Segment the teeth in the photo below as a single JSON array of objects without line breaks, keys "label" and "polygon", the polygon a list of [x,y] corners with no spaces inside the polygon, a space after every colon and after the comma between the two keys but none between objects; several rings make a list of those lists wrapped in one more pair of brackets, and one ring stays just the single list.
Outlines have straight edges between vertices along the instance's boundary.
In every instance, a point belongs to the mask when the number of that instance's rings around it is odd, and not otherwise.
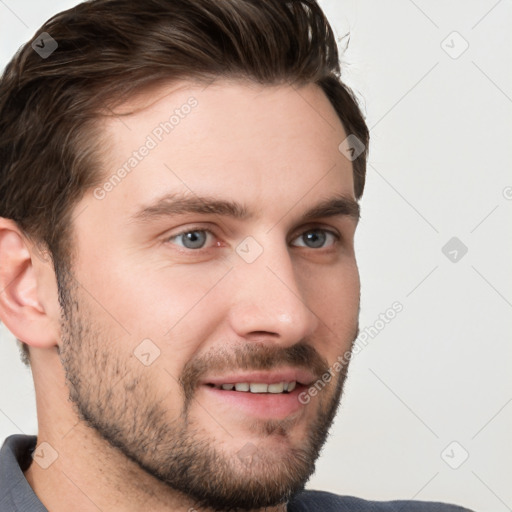
[{"label": "teeth", "polygon": [[288,386],[288,383],[286,383],[280,382],[282,383],[269,384],[268,387],[268,392],[273,393],[282,393],[284,389],[285,385]]},{"label": "teeth", "polygon": [[268,385],[264,383],[251,383],[250,386],[250,391],[253,393],[267,393],[268,391]]},{"label": "teeth", "polygon": [[270,384],[262,383],[229,383],[213,386],[218,389],[227,390],[234,390],[242,392],[263,393],[271,393],[276,394],[286,392],[290,392],[294,390],[296,386],[296,381],[289,382],[283,382]]}]

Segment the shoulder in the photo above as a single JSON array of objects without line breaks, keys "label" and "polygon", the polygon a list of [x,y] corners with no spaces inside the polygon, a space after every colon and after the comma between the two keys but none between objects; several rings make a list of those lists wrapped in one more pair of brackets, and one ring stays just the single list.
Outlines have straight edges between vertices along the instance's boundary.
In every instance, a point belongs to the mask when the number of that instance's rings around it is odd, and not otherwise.
[{"label": "shoulder", "polygon": [[409,512],[471,512],[470,510],[459,506],[437,502],[411,501],[403,500],[389,501],[385,502],[381,501],[369,501],[354,497],[348,496],[342,496],[327,492],[322,491],[306,490],[294,496],[288,504],[287,512],[366,512],[397,512],[402,510]]}]

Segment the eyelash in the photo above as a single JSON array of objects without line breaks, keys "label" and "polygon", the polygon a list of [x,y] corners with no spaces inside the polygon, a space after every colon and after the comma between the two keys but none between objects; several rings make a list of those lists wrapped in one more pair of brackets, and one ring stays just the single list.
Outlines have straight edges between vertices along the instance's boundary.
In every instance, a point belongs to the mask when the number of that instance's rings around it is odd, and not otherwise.
[{"label": "eyelash", "polygon": [[[312,250],[321,251],[333,246],[342,239],[341,237],[337,232],[327,229],[319,227],[312,227],[307,229],[294,238],[294,240],[302,236],[307,233],[318,231],[332,235],[334,239],[333,243],[329,246],[317,248],[309,248]],[[173,235],[165,238],[165,243],[171,243],[172,240],[176,239],[185,234],[196,232],[202,232],[207,233],[216,237],[215,233],[208,229],[199,226],[197,227],[187,228],[187,229]],[[199,253],[213,248],[215,247],[202,247],[197,249],[193,249],[179,246],[182,252],[188,252]],[[309,247],[302,246],[298,247],[308,248]]]}]

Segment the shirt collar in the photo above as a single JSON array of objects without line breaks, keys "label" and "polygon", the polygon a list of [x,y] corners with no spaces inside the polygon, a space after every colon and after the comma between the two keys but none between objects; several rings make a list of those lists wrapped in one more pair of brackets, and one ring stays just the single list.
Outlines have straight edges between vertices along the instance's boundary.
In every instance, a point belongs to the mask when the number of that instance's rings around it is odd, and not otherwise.
[{"label": "shirt collar", "polygon": [[0,510],[11,512],[24,512],[28,510],[32,512],[48,512],[46,508],[38,498],[25,477],[23,472],[29,467],[32,461],[32,453],[36,446],[38,436],[32,435],[15,434],[6,438],[0,452]]}]

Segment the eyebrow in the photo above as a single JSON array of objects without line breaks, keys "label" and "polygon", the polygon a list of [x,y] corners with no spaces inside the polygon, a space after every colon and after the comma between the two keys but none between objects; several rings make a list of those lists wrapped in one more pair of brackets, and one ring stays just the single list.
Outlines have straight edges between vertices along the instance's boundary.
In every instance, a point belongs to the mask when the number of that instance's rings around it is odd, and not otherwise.
[{"label": "eyebrow", "polygon": [[[215,215],[233,218],[239,220],[253,219],[256,215],[245,205],[231,200],[221,199],[209,196],[192,196],[175,193],[162,196],[153,203],[142,207],[129,218],[133,222],[145,224],[162,218],[188,214]],[[353,198],[339,195],[323,200],[302,214],[299,220],[303,222],[315,219],[339,216],[352,218],[358,223],[360,216],[360,206]]]}]

